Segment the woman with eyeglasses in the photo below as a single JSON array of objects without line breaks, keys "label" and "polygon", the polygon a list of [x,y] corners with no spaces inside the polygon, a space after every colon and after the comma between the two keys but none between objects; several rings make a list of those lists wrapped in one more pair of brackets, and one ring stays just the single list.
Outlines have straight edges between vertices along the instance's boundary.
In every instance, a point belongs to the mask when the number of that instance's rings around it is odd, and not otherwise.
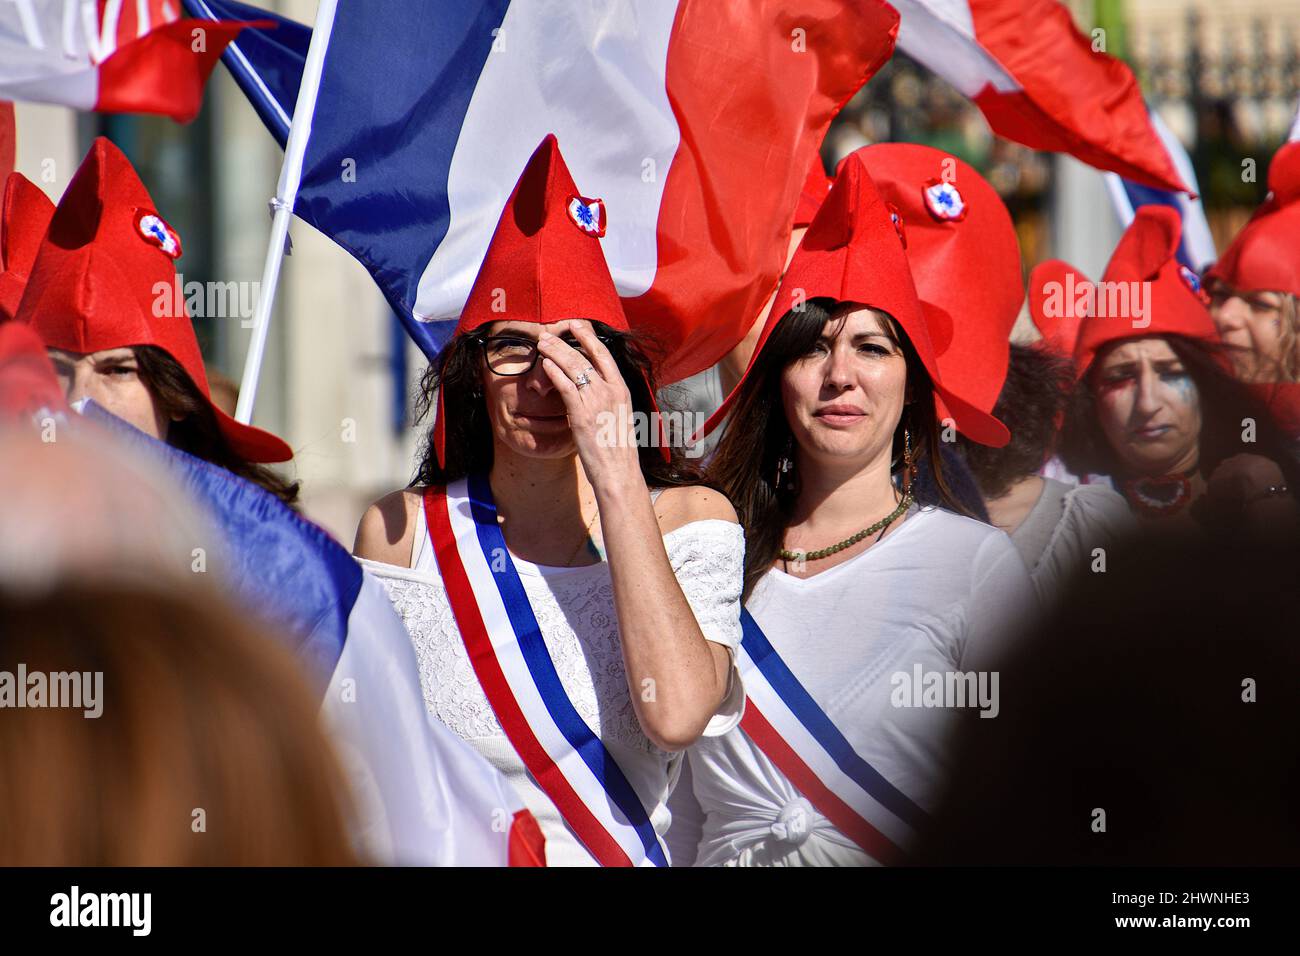
[{"label": "woman with eyeglasses", "polygon": [[691,481],[659,429],[649,362],[631,333],[600,246],[606,220],[603,202],[581,198],[551,135],[529,162],[502,215],[451,342],[423,379],[424,408],[436,403],[436,420],[413,485],[376,502],[361,519],[354,551],[386,584],[415,644],[428,709],[508,776],[543,829],[550,865],[666,865],[667,799],[679,774],[683,749],[704,734],[723,733],[738,722],[744,697],[731,658],[738,643],[744,535],[725,497]]},{"label": "woman with eyeglasses", "polygon": [[1300,439],[1300,143],[1289,143],[1280,149],[1270,165],[1268,181],[1271,194],[1229,246],[1219,261],[1207,271],[1205,283],[1212,317],[1224,344],[1230,348],[1236,375],[1267,403],[1278,423],[1294,439]]}]

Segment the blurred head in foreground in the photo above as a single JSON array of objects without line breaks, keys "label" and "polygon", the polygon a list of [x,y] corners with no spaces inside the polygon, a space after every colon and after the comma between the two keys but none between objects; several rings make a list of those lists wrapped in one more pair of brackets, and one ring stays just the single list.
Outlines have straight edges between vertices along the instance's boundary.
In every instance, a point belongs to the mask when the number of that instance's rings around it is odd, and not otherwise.
[{"label": "blurred head in foreground", "polygon": [[71,415],[49,417],[39,429],[14,423],[0,428],[0,530],[0,587],[12,591],[41,591],[69,579],[149,584],[161,580],[193,581],[197,567],[211,568],[210,575],[220,575],[220,538],[168,477]]},{"label": "blurred head in foreground", "polygon": [[[219,537],[168,476],[69,414],[47,416],[42,425],[0,424],[0,661],[0,865],[328,864],[349,862],[337,768],[316,721],[319,699],[309,691],[293,657],[246,616],[231,611],[220,596],[223,562]],[[56,687],[60,687],[82,706],[53,707]]]},{"label": "blurred head in foreground", "polygon": [[[204,589],[179,587],[168,594],[146,589],[64,583],[39,596],[16,596],[0,590],[0,675],[41,674],[82,675],[80,706],[0,708],[0,866],[339,865],[353,862],[345,831],[343,785],[335,761],[316,724],[317,704],[292,657]],[[54,703],[52,677],[46,703]]]},{"label": "blurred head in foreground", "polygon": [[1080,576],[1032,640],[1019,645],[1000,668],[1001,708],[998,718],[969,720],[953,744],[958,761],[916,861],[924,864],[1293,865],[1300,862],[1300,750],[1294,740],[1300,721],[1300,643],[1295,640],[1300,611],[1300,545],[1236,547],[1208,543],[1201,537],[1160,536],[1126,551],[1112,550],[1106,572]]}]

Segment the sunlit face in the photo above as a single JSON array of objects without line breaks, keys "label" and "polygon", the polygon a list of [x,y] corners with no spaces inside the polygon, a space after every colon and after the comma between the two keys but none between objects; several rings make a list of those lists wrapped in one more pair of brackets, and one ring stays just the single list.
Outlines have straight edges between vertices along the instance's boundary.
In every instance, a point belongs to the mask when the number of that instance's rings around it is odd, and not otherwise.
[{"label": "sunlit face", "polygon": [[109,412],[155,438],[165,441],[170,420],[141,376],[139,365],[131,348],[118,348],[90,353],[78,353],[50,348],[49,355],[69,404],[88,397]]},{"label": "sunlit face", "polygon": [[1161,475],[1191,470],[1197,463],[1202,418],[1198,390],[1185,366],[1164,337],[1149,337],[1119,343],[1100,353],[1091,373],[1097,413],[1104,435],[1124,466],[1139,475]]},{"label": "sunlit face", "polygon": [[[519,375],[500,375],[493,372],[484,360],[481,372],[485,401],[495,440],[523,456],[539,458],[562,458],[576,453],[576,444],[569,426],[562,396],[553,386],[543,367],[543,359],[539,355],[531,370]],[[507,321],[493,323],[487,327],[487,349],[496,362],[525,362],[543,330],[573,343],[569,320],[544,325],[530,322]]]},{"label": "sunlit face", "polygon": [[864,466],[892,454],[892,440],[907,399],[907,362],[893,332],[892,319],[870,308],[857,308],[831,320],[808,354],[790,364],[782,373],[781,386],[784,411],[800,452],[814,461],[859,462]]},{"label": "sunlit face", "polygon": [[1282,360],[1283,310],[1285,297],[1282,293],[1269,291],[1241,292],[1221,282],[1210,283],[1211,314],[1222,340],[1230,347],[1236,373],[1244,382],[1270,380],[1270,370],[1278,368]]}]

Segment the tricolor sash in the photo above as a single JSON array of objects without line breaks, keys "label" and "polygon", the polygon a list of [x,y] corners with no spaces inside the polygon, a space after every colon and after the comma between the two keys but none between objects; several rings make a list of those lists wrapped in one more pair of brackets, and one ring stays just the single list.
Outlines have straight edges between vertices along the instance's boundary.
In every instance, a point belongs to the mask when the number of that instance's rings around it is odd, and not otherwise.
[{"label": "tricolor sash", "polygon": [[926,818],[925,812],[861,757],[782,660],[748,610],[741,609],[743,637],[737,661],[748,699],[740,727],[812,805],[872,858],[883,864],[900,863],[905,853],[899,848],[909,843]]},{"label": "tricolor sash", "polygon": [[585,847],[603,865],[668,865],[667,853],[641,801],[617,762],[580,716],[562,686],[497,521],[497,513],[486,476],[476,475],[426,492],[424,502],[428,529],[444,587],[475,673],[505,733],[527,768]]}]

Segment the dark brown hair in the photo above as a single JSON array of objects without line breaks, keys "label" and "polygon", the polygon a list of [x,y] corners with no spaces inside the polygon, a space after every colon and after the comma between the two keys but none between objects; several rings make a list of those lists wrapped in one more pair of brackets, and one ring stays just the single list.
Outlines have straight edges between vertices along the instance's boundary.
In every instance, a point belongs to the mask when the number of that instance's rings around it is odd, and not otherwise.
[{"label": "dark brown hair", "polygon": [[1010,348],[1009,371],[992,413],[1010,430],[1010,440],[1004,448],[994,448],[979,444],[959,434],[958,445],[985,498],[999,498],[1017,482],[1038,472],[1052,452],[1056,435],[1075,385],[1074,364],[1058,353],[1043,348],[1014,344]]},{"label": "dark brown hair", "polygon": [[[291,507],[297,504],[300,482],[290,482],[265,465],[245,460],[234,451],[220,431],[212,408],[184,369],[168,353],[154,346],[134,346],[133,350],[144,382],[159,403],[163,414],[168,418],[167,443],[177,448],[220,467],[263,488]],[[173,415],[183,416],[177,421],[170,420]]]},{"label": "dark brown hair", "polygon": [[[420,381],[416,402],[416,423],[429,419],[439,387],[444,390],[445,436],[445,464],[439,465],[434,451],[431,428],[426,432],[412,485],[441,486],[471,474],[487,474],[493,464],[493,435],[481,383],[484,366],[483,330],[457,335],[427,368]],[[652,361],[639,338],[593,320],[592,328],[605,342],[630,392],[633,410],[647,415],[655,410]],[[658,447],[644,445],[639,448],[640,467],[647,484],[652,487],[697,484],[701,481],[697,468],[686,460],[683,447],[671,446],[671,462],[665,462]]]},{"label": "dark brown hair", "polygon": [[[1220,463],[1238,453],[1258,454],[1275,462],[1282,470],[1290,487],[1300,487],[1300,469],[1287,441],[1264,405],[1220,363],[1221,349],[1213,344],[1169,333],[1161,336],[1176,354],[1199,390],[1202,423],[1199,438],[1198,469],[1207,479]],[[1074,474],[1098,473],[1123,478],[1132,477],[1104,435],[1096,409],[1095,373],[1106,350],[1102,351],[1076,385],[1070,399],[1060,442],[1060,458]],[[1255,422],[1255,441],[1249,445],[1242,442],[1243,421],[1249,419]]]},{"label": "dark brown hair", "polygon": [[[708,467],[706,478],[732,500],[746,535],[744,598],[777,558],[798,494],[798,473],[778,490],[773,484],[777,463],[793,436],[783,410],[780,381],[785,369],[810,351],[842,306],[830,298],[813,298],[781,318],[740,387],[726,430]],[[943,505],[959,514],[967,514],[948,486],[939,456],[933,452],[939,447],[940,434],[931,379],[905,333],[890,319],[906,362],[912,400],[904,408],[893,438],[893,457],[902,466],[905,429],[910,433],[915,463],[928,458]]]},{"label": "dark brown hair", "polygon": [[0,866],[346,865],[356,862],[345,826],[351,806],[339,765],[318,724],[319,694],[312,692],[291,652],[204,587],[177,581],[163,590],[69,582],[31,597],[0,591],[0,670],[47,674],[102,673],[94,707],[44,707],[7,711],[0,721]]}]

